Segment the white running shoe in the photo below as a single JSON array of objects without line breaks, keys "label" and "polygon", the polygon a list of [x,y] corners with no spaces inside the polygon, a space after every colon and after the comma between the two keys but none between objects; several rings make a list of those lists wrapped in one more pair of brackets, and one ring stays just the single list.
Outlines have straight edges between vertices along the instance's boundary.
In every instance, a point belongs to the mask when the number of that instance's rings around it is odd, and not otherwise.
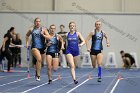
[{"label": "white running shoe", "polygon": [[40,81],[40,76],[36,76],[36,81]]}]

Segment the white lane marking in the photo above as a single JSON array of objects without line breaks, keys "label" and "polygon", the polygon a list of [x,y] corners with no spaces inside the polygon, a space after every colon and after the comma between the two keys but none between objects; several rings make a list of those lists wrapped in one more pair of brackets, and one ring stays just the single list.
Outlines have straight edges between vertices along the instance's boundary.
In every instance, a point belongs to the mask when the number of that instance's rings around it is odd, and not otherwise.
[{"label": "white lane marking", "polygon": [[[7,83],[0,85],[0,87],[7,85],[14,83],[21,81],[28,79],[29,78],[25,78],[18,80]],[[32,76],[31,78],[33,78]]]},{"label": "white lane marking", "polygon": [[107,92],[112,85],[116,80],[116,78],[114,78],[111,82],[106,89],[104,93],[108,93]]},{"label": "white lane marking", "polygon": [[115,92],[114,91],[121,79],[118,79],[116,83],[113,87],[111,91],[109,92],[111,93]]},{"label": "white lane marking", "polygon": [[[49,83],[47,82],[45,83],[40,85],[29,89],[22,92],[20,93],[26,93],[33,90],[45,85]],[[58,78],[57,78],[52,81],[54,81],[58,80]]]},{"label": "white lane marking", "polygon": [[80,84],[73,88],[67,92],[65,93],[70,93],[85,83],[90,79],[87,79]]}]

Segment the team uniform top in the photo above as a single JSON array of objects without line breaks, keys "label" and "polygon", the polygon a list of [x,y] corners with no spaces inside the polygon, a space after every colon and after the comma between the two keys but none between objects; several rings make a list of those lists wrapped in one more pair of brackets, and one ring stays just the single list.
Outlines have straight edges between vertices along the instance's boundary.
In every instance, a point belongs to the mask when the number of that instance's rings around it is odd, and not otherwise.
[{"label": "team uniform top", "polygon": [[79,45],[78,47],[79,41],[78,42],[79,39],[77,35],[75,31],[74,34],[70,34],[70,31],[67,36],[68,46],[67,44],[66,54],[72,54],[74,56],[78,56],[79,54]]},{"label": "team uniform top", "polygon": [[48,45],[47,52],[48,53],[58,53],[59,51],[58,45],[59,41],[57,39],[57,34],[55,34],[52,38],[51,37],[49,41],[48,39],[48,43],[52,44],[49,46]]},{"label": "team uniform top", "polygon": [[34,48],[43,49],[45,46],[45,38],[41,35],[42,27],[38,28],[34,28],[32,31],[32,48]]},{"label": "team uniform top", "polygon": [[104,37],[102,30],[101,32],[97,32],[95,29],[94,33],[95,32],[93,36],[92,37],[92,41],[91,50],[103,50],[102,42],[103,38],[103,35]]}]

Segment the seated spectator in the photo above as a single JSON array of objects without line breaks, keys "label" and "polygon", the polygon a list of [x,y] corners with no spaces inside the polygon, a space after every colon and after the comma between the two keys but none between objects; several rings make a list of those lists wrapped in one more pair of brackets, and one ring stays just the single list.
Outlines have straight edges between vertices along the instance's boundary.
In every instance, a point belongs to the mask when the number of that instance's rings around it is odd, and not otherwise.
[{"label": "seated spectator", "polygon": [[135,59],[134,58],[131,54],[127,53],[126,53],[122,50],[121,49],[120,53],[122,57],[123,63],[124,65],[123,66],[124,68],[128,68],[128,69],[132,67],[133,66],[137,67],[136,66],[135,63]]}]

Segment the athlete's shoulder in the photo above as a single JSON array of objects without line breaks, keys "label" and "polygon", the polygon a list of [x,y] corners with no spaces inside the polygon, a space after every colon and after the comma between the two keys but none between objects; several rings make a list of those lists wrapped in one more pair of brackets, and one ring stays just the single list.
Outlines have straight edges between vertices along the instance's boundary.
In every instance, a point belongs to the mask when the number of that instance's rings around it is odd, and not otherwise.
[{"label": "athlete's shoulder", "polygon": [[30,33],[34,28],[34,26],[30,26],[29,29]]},{"label": "athlete's shoulder", "polygon": [[95,34],[95,30],[93,30],[89,32],[89,36],[90,34],[91,36]]}]

